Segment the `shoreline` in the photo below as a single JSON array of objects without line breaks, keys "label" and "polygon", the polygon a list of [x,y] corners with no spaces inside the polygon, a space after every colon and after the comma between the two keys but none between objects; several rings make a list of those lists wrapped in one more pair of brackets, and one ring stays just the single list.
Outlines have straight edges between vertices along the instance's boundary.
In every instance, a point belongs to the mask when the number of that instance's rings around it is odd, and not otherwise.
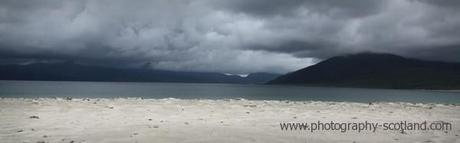
[{"label": "shoreline", "polygon": [[53,80],[4,80],[0,79],[0,82],[57,82],[68,83],[77,82],[75,83],[81,82],[92,83],[90,82],[99,83],[130,83],[147,84],[151,83],[152,84],[204,84],[204,85],[208,84],[229,85],[249,85],[249,86],[253,85],[268,86],[289,87],[297,87],[318,88],[334,88],[353,89],[374,90],[399,90],[416,91],[420,90],[421,91],[447,91],[447,92],[451,91],[455,93],[460,92],[460,89],[456,88],[445,88],[447,89],[439,88],[387,88],[371,87],[349,86],[339,86],[327,85],[299,84],[273,84],[263,83],[259,84],[251,83],[237,83],[215,82],[154,82],[132,81],[87,81],[81,80],[83,81],[74,80],[76,81],[66,80],[57,80],[59,81]]},{"label": "shoreline", "polygon": [[[0,140],[7,142],[28,142],[32,143],[41,142],[133,142],[456,142],[460,141],[460,127],[460,105],[414,103],[382,102],[364,103],[308,101],[290,101],[231,99],[214,100],[206,99],[177,99],[173,98],[157,99],[125,98],[73,98],[69,100],[65,98],[0,98]],[[437,122],[441,121],[451,123],[453,128],[447,131],[421,131],[417,130],[404,132],[378,130],[374,132],[366,131],[360,132],[350,131],[345,133],[338,131],[286,131],[280,129],[280,124],[288,122],[318,122],[362,122],[366,121],[379,123],[404,121],[415,122],[429,121]]]},{"label": "shoreline", "polygon": [[394,101],[374,101],[370,102],[350,101],[334,101],[312,100],[273,100],[269,99],[265,100],[261,99],[248,99],[240,97],[236,98],[224,98],[220,99],[206,98],[196,98],[191,99],[185,98],[176,98],[172,97],[164,98],[152,98],[138,97],[132,96],[134,97],[0,97],[0,100],[17,100],[38,101],[40,100],[45,101],[49,100],[64,101],[85,101],[89,100],[94,101],[94,100],[101,101],[111,101],[124,100],[154,101],[177,100],[200,101],[227,101],[225,102],[232,101],[248,101],[279,102],[289,102],[312,103],[316,102],[321,103],[341,103],[364,104],[384,104],[389,103],[396,104],[419,105],[443,105],[456,106],[460,106],[460,103],[452,103],[430,102],[416,102]]}]

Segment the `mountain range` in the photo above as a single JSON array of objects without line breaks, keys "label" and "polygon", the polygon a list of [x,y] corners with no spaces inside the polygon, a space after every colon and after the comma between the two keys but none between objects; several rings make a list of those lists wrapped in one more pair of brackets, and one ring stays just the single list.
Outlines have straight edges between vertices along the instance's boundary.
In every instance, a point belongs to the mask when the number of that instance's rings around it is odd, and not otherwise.
[{"label": "mountain range", "polygon": [[403,57],[391,54],[371,53],[361,53],[334,57],[311,66],[280,76],[266,84],[286,84],[297,85],[320,86],[347,87],[380,88],[405,89],[460,89],[460,63],[454,63],[431,61],[427,61]]},{"label": "mountain range", "polygon": [[24,65],[0,65],[0,80],[32,80],[55,81],[108,81],[131,82],[175,82],[198,83],[229,83],[252,84],[259,84],[264,83],[277,77],[279,74],[263,73],[254,73],[250,74],[246,77],[235,75],[227,75],[222,73],[212,72],[186,72],[178,71],[158,70],[146,68],[118,68],[77,64],[73,62],[64,62],[60,63],[36,63]]},{"label": "mountain range", "polygon": [[378,88],[407,89],[460,89],[460,63],[454,63],[434,61],[428,61],[403,57],[398,55],[379,53],[359,53],[333,57],[308,67],[283,75],[268,73],[252,73],[245,77],[241,76],[214,72],[190,72],[161,70],[142,67],[140,68],[119,68],[78,64],[73,62],[49,63],[36,63],[24,65],[11,64],[9,65],[0,65],[0,80],[33,80],[56,81],[108,81],[131,82],[175,82],[198,83],[227,83],[250,84],[265,84],[297,85],[316,86],[347,87]]}]

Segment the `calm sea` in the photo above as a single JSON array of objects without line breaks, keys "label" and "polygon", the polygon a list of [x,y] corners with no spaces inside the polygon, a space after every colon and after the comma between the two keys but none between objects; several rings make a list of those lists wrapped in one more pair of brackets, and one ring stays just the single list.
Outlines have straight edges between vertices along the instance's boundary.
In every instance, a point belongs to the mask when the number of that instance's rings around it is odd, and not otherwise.
[{"label": "calm sea", "polygon": [[195,99],[228,99],[243,98],[253,100],[286,100],[305,101],[309,100],[316,101],[340,101],[363,102],[388,101],[422,103],[460,103],[460,92],[456,91],[409,90],[366,89],[352,88],[307,87],[299,86],[258,85],[222,84],[180,83],[146,83],[124,82],[67,82],[45,81],[0,81],[0,97],[25,97],[29,98],[42,97],[76,97],[80,98],[87,97],[105,98],[122,97],[164,98]]}]

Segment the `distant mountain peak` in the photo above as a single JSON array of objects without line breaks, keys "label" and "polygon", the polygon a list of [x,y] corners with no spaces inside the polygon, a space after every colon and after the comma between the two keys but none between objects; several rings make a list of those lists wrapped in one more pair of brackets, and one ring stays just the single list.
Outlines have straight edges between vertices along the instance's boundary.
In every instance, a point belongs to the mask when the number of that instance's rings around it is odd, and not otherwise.
[{"label": "distant mountain peak", "polygon": [[404,60],[408,58],[406,58],[398,55],[386,53],[376,53],[366,52],[364,53],[346,54],[347,55],[336,56],[326,60],[324,61],[333,60]]},{"label": "distant mountain peak", "polygon": [[355,53],[342,55],[336,56],[339,57],[346,57],[361,56],[379,56],[384,57],[382,56],[388,57],[401,58],[405,58],[403,57],[395,54],[387,53],[371,52],[362,52],[360,53]]}]

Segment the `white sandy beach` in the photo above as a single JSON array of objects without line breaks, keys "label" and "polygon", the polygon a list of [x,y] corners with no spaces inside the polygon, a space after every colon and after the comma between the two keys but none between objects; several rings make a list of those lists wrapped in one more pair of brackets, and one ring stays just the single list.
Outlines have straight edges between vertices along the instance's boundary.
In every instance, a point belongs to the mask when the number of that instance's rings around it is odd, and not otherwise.
[{"label": "white sandy beach", "polygon": [[[90,143],[95,142],[144,142],[148,143],[153,142],[163,143],[176,142],[257,142],[261,143],[282,142],[302,143],[307,142],[346,142],[350,143],[371,142],[460,142],[460,127],[460,105],[431,104],[391,103],[374,103],[316,102],[268,101],[234,100],[196,100],[162,99],[76,99],[71,100],[48,98],[38,99],[2,98],[0,102],[0,141],[6,143],[28,142],[29,143],[48,142],[52,143],[57,142],[75,143],[82,142]],[[368,131],[361,132],[349,131],[343,133],[339,131],[282,131],[280,127],[280,122],[314,122],[318,121],[331,122],[392,122],[407,121],[420,122],[425,121],[442,121],[451,123],[453,128],[449,131],[410,131],[402,132],[377,129],[375,133]]]}]

